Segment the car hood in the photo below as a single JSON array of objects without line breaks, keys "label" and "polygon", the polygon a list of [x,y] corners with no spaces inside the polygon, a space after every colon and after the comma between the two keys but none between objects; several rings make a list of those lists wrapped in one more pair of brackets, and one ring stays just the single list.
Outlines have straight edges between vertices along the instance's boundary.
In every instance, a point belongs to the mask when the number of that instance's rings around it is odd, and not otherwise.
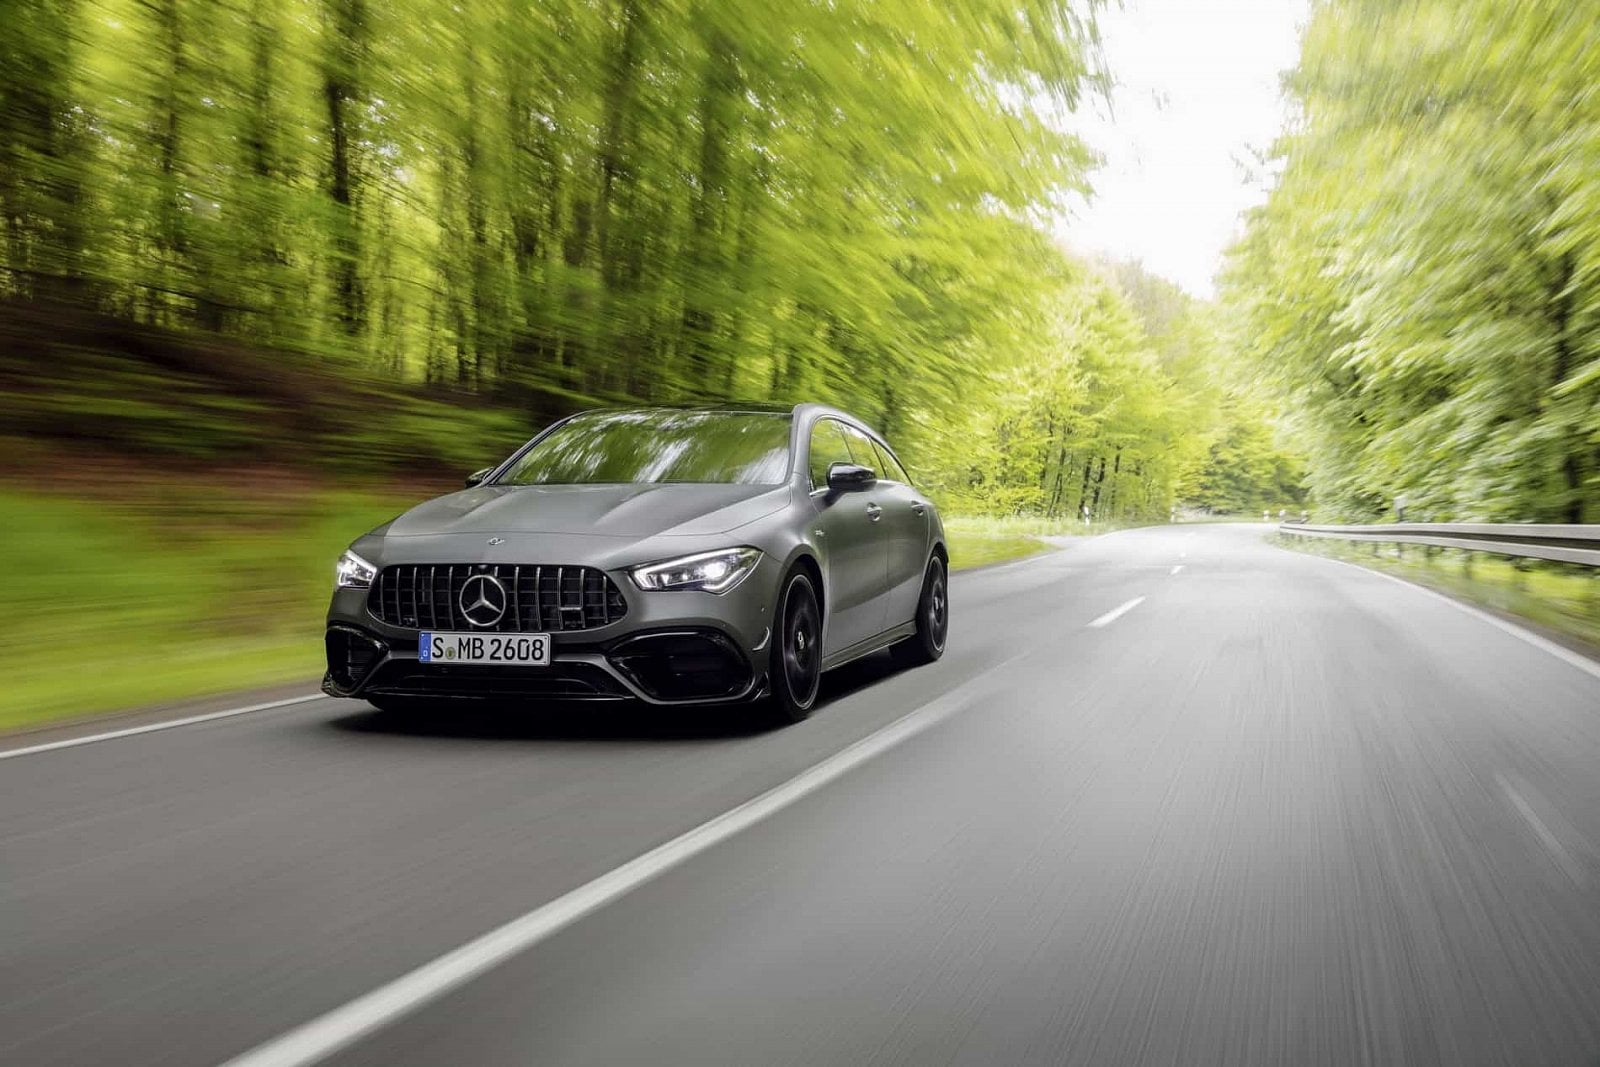
[{"label": "car hood", "polygon": [[382,532],[388,538],[433,537],[442,535],[569,534],[639,539],[660,535],[701,535],[722,533],[769,515],[789,503],[788,485],[674,484],[479,486],[428,501],[399,516]]}]

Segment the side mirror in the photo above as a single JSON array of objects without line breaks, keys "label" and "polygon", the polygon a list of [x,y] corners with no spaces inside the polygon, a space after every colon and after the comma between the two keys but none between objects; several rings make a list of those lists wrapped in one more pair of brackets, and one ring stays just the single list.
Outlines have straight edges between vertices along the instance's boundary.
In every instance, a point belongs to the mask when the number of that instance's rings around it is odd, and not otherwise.
[{"label": "side mirror", "polygon": [[468,475],[465,480],[465,485],[469,488],[474,487],[482,483],[492,472],[494,468],[490,467],[479,470]]},{"label": "side mirror", "polygon": [[852,463],[835,462],[828,467],[827,482],[829,490],[842,492],[866,488],[874,484],[877,479],[875,471],[869,467]]}]

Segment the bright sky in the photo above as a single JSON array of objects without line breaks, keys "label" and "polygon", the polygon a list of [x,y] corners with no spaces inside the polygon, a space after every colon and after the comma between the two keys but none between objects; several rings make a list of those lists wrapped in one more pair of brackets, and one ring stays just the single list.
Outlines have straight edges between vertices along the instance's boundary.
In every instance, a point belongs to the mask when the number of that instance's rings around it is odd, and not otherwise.
[{"label": "bright sky", "polygon": [[1238,233],[1239,214],[1266,195],[1252,152],[1267,149],[1281,127],[1285,112],[1279,85],[1279,74],[1295,65],[1299,29],[1307,17],[1308,0],[1125,0],[1126,6],[1101,11],[1101,25],[1107,59],[1117,83],[1109,108],[1098,100],[1076,119],[1076,131],[1104,157],[1105,165],[1091,177],[1096,193],[1087,206],[1078,203],[1059,231],[1073,249],[1139,260],[1152,272],[1172,280],[1194,295],[1209,298],[1223,251]]}]

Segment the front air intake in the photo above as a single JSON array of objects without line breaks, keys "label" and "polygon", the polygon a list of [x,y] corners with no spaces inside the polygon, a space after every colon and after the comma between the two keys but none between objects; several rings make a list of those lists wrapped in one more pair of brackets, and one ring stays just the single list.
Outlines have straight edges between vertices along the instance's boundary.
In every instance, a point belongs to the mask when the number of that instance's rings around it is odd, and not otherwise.
[{"label": "front air intake", "polygon": [[336,687],[343,692],[353,691],[368,675],[382,658],[386,651],[384,644],[364,632],[343,626],[332,626],[325,632],[325,645],[329,676]]},{"label": "front air intake", "polygon": [[611,648],[608,658],[618,670],[648,695],[658,700],[675,701],[709,700],[736,696],[749,688],[752,678],[750,665],[734,643],[723,634],[712,631],[647,633],[626,639]]}]

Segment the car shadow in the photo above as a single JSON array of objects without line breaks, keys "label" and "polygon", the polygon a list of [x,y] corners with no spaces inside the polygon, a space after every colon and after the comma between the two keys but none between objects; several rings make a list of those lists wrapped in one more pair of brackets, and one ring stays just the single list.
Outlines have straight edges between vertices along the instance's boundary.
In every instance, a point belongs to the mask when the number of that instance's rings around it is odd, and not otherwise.
[{"label": "car shadow", "polygon": [[[440,705],[401,712],[384,712],[369,708],[328,720],[327,727],[347,733],[472,740],[535,741],[715,741],[757,737],[783,728],[761,705],[661,707],[632,702],[548,701],[536,705],[476,703],[465,706]],[[876,653],[824,675],[819,706],[814,714],[824,716],[835,701],[878,684],[899,672],[889,655]]]},{"label": "car shadow", "polygon": [[899,674],[903,670],[886,650],[863,657],[823,675],[821,697],[822,707],[818,711],[825,711],[827,704],[857,692],[868,689]]}]

